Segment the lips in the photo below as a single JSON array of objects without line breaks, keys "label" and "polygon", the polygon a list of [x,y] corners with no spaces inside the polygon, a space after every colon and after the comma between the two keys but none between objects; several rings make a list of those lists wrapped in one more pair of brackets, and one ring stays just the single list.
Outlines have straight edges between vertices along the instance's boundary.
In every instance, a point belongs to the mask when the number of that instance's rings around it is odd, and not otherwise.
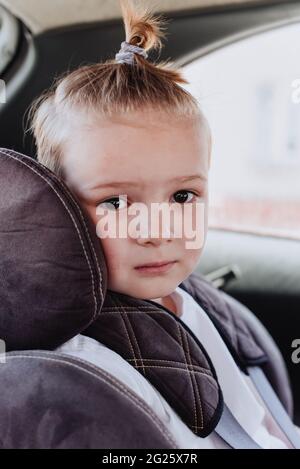
[{"label": "lips", "polygon": [[141,265],[140,265],[134,268],[139,268],[156,267],[160,267],[164,265],[166,265],[173,262],[177,262],[175,261],[164,261],[160,262],[152,263]]},{"label": "lips", "polygon": [[176,263],[178,261],[163,261],[165,262],[160,262],[147,264],[143,266],[138,266],[134,268],[136,269],[139,274],[144,275],[159,275],[164,274],[170,271]]}]

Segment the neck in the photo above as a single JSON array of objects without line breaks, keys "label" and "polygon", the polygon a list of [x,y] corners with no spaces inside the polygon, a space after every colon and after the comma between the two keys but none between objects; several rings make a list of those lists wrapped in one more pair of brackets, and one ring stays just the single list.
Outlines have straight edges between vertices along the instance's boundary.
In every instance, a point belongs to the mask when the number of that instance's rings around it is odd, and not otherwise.
[{"label": "neck", "polygon": [[152,300],[162,305],[171,311],[176,315],[178,315],[178,314],[175,302],[173,300],[169,294],[168,296],[160,298],[159,298]]}]

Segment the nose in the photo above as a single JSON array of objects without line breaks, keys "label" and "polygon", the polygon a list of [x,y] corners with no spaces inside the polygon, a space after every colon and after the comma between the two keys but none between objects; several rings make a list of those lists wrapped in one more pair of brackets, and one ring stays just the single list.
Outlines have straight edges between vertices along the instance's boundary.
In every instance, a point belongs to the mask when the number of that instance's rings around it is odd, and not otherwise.
[{"label": "nose", "polygon": [[171,238],[164,238],[149,236],[145,236],[141,237],[139,236],[136,241],[139,245],[143,246],[144,245],[149,245],[158,246],[165,243],[169,243],[171,242]]},{"label": "nose", "polygon": [[136,235],[136,242],[140,245],[152,245],[157,246],[163,244],[172,242],[172,233],[170,229],[170,221],[167,216],[165,218],[161,212],[158,217],[153,220],[148,220],[143,220],[139,231]]}]

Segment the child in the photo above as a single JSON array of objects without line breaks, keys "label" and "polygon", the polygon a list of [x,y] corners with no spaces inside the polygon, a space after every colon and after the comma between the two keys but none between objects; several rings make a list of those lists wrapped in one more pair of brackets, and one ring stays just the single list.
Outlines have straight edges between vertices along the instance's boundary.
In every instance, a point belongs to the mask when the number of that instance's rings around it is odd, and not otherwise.
[{"label": "child", "polygon": [[[114,227],[124,228],[131,217],[127,209],[134,203],[141,203],[148,208],[155,203],[171,203],[177,214],[182,213],[184,224],[194,224],[197,203],[205,207],[204,215],[196,227],[197,231],[203,231],[202,245],[188,250],[186,236],[172,237],[174,226],[163,220],[158,235],[154,237],[149,229],[139,236],[116,237],[112,235],[101,239],[108,269],[108,288],[113,291],[144,299],[151,299],[165,307],[182,319],[199,338],[211,358],[216,370],[226,403],[238,421],[262,448],[288,448],[292,446],[274,421],[250,381],[238,368],[221,337],[208,317],[191,296],[178,285],[195,270],[202,252],[207,230],[208,182],[212,142],[209,126],[194,97],[178,85],[186,82],[179,71],[172,68],[166,63],[153,65],[147,59],[149,50],[161,47],[162,19],[154,16],[146,9],[139,11],[131,2],[123,0],[121,4],[124,17],[126,40],[116,58],[105,63],[84,66],[61,78],[54,88],[38,99],[32,108],[33,119],[32,126],[37,144],[39,161],[60,176],[74,193],[95,224],[98,235],[105,231],[105,223],[99,217],[97,208],[105,209],[117,215]],[[80,335],[61,346],[58,350],[86,358],[97,364],[102,356],[101,366],[133,388],[155,411],[176,437],[181,448],[225,448],[229,446],[214,432],[205,438],[199,438],[189,429],[149,382],[118,355],[93,339]],[[189,205],[192,210],[184,212],[184,205]]]}]

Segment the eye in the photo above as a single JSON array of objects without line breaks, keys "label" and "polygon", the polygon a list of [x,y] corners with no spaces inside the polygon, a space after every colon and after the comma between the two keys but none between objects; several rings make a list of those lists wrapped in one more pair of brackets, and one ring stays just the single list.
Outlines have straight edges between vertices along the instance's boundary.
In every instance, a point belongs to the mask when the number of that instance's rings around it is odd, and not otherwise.
[{"label": "eye", "polygon": [[[119,210],[127,207],[127,201],[122,199],[119,197],[114,197],[110,199],[109,199],[98,204],[97,206],[103,206],[101,207],[106,208],[109,210]],[[121,203],[121,208],[120,205],[120,201]],[[122,205],[123,202],[123,207]]]},{"label": "eye", "polygon": [[[186,203],[187,202],[191,202],[191,201],[196,194],[194,192],[185,190],[183,190],[176,192],[174,195],[175,202],[182,204]],[[189,195],[193,196],[189,198]]]}]

